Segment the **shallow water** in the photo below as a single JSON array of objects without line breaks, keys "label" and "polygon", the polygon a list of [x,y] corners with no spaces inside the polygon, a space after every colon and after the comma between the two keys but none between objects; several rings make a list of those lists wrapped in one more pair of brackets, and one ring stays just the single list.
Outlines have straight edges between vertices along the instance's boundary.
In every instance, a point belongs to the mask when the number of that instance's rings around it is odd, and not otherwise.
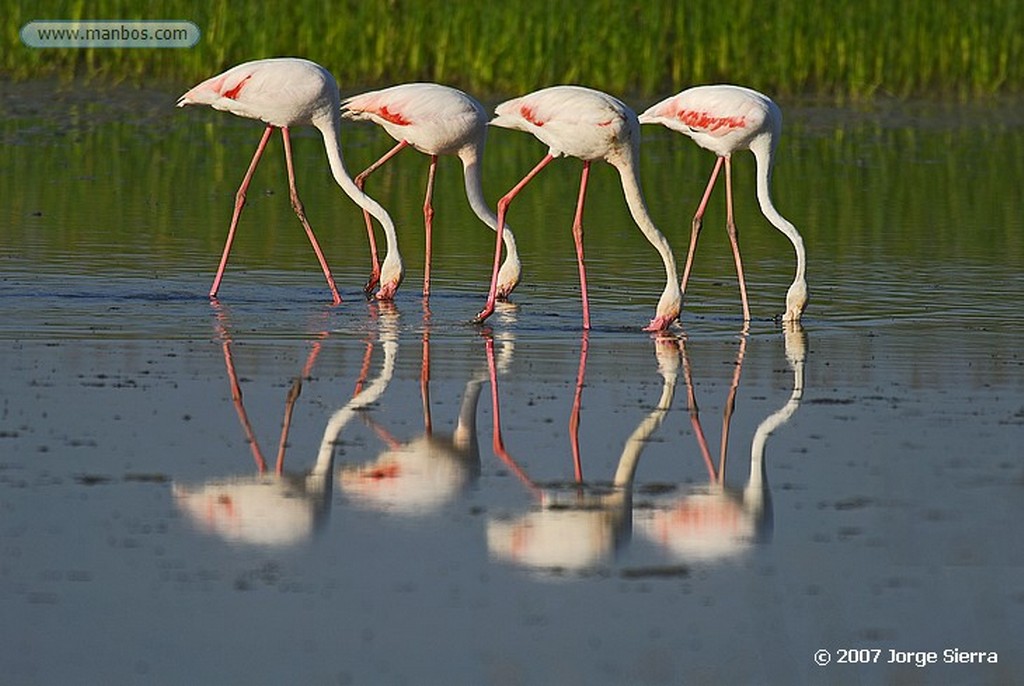
[{"label": "shallow water", "polygon": [[[777,202],[808,240],[811,302],[802,327],[785,332],[776,321],[793,268],[788,244],[762,220],[751,200],[750,159],[736,161],[740,221],[754,321],[745,335],[719,206],[711,210],[682,324],[665,337],[642,333],[660,291],[656,256],[631,225],[611,171],[595,169],[586,222],[594,330],[582,334],[569,231],[579,164],[562,160],[527,188],[510,212],[527,270],[521,289],[483,328],[466,324],[483,302],[492,234],[474,224],[450,163],[439,170],[436,261],[429,310],[418,295],[422,242],[418,227],[425,160],[407,152],[368,186],[397,217],[409,275],[393,308],[365,302],[366,251],[359,216],[332,186],[314,137],[296,142],[300,190],[346,301],[334,308],[290,207],[276,146],[258,176],[217,304],[205,298],[239,178],[260,132],[220,113],[165,111],[175,93],[65,94],[67,118],[41,115],[29,89],[6,99],[0,243],[0,360],[6,370],[0,398],[0,680],[15,683],[802,683],[1016,683],[1024,677],[1015,639],[1024,627],[1024,552],[1014,531],[1021,516],[1024,387],[1021,220],[1015,201],[1023,134],[1014,108],[881,107],[842,112],[790,105],[776,176]],[[645,131],[644,181],[652,213],[682,256],[686,224],[713,161],[669,132]],[[516,132],[492,132],[487,162],[489,194],[508,188],[544,151]],[[352,170],[388,147],[379,131],[355,125],[342,133]],[[997,652],[996,664],[945,664],[946,650]],[[938,665],[891,664],[892,651],[937,651]],[[849,648],[864,648],[874,664],[835,664]],[[819,649],[831,651],[831,665],[814,664]]]}]

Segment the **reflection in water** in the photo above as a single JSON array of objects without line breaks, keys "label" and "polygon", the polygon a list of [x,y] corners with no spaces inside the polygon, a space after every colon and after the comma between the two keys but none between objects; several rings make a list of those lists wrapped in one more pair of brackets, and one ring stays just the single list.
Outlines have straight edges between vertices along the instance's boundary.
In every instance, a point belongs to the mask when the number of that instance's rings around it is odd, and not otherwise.
[{"label": "reflection in water", "polygon": [[640,456],[650,437],[662,422],[672,402],[679,363],[678,340],[669,334],[658,335],[654,341],[659,371],[663,381],[661,397],[656,405],[627,439],[610,487],[600,489],[583,485],[578,440],[579,415],[589,337],[585,331],[581,342],[580,363],[570,422],[576,481],[573,489],[539,488],[515,462],[500,440],[499,427],[495,427],[495,451],[536,497],[537,507],[526,514],[510,519],[493,519],[488,522],[487,541],[492,555],[531,568],[581,571],[590,569],[605,560],[630,536],[631,528],[633,479]]},{"label": "reflection in water", "polygon": [[717,468],[712,460],[701,426],[686,346],[681,346],[684,363],[684,376],[688,393],[688,406],[695,435],[709,474],[709,483],[706,488],[656,500],[637,515],[637,528],[648,538],[682,561],[714,561],[738,554],[754,542],[766,540],[771,534],[772,512],[764,456],[766,441],[773,431],[789,420],[799,405],[803,392],[803,377],[807,337],[799,323],[787,322],[785,326],[786,356],[793,373],[793,388],[788,402],[760,423],[752,439],[749,477],[742,490],[725,484],[725,466],[729,430],[746,344],[746,335],[741,339],[732,383],[724,412],[720,455]]},{"label": "reflection in water", "polygon": [[[437,509],[459,494],[480,475],[480,458],[476,419],[478,403],[483,384],[489,380],[488,368],[483,367],[473,374],[466,383],[455,428],[450,434],[439,434],[434,431],[429,392],[430,376],[430,329],[423,332],[421,376],[420,381],[424,432],[407,442],[396,438],[385,427],[368,415],[362,417],[388,447],[370,463],[343,466],[339,472],[339,487],[356,505],[407,515],[420,514]],[[511,362],[513,347],[510,339],[503,349],[498,368],[503,371]],[[493,341],[488,332],[484,335],[488,351],[493,351]]]},{"label": "reflection in water", "polygon": [[201,529],[218,535],[230,542],[270,546],[285,546],[305,540],[325,522],[330,510],[332,482],[333,447],[339,433],[358,410],[377,400],[384,391],[393,374],[397,337],[394,315],[382,315],[380,338],[385,355],[380,376],[364,386],[366,366],[354,397],[330,417],[314,467],[306,473],[288,473],[284,471],[284,460],[292,413],[304,379],[309,376],[322,345],[322,339],[314,343],[301,373],[294,381],[287,395],[275,468],[270,472],[246,412],[235,368],[225,313],[221,305],[216,305],[217,321],[235,408],[256,462],[256,476],[237,476],[214,479],[198,485],[175,484],[173,490],[175,503]]},{"label": "reflection in water", "polygon": [[[367,407],[383,398],[395,372],[398,350],[398,314],[382,308],[376,340],[367,342],[362,367],[352,398],[328,417],[313,468],[301,473],[285,472],[285,454],[293,410],[328,333],[313,340],[302,370],[287,392],[276,458],[271,465],[260,446],[243,402],[224,310],[218,305],[218,327],[234,407],[256,464],[256,474],[213,479],[197,485],[174,484],[175,503],[196,525],[233,543],[282,546],[306,540],[325,522],[330,512],[334,485],[355,506],[402,515],[433,513],[463,493],[480,475],[481,461],[477,427],[478,406],[484,384],[490,382],[492,393],[493,451],[533,496],[534,505],[518,515],[490,518],[485,529],[491,557],[538,570],[586,571],[608,561],[637,531],[673,557],[688,561],[724,559],[767,537],[772,520],[764,457],[768,437],[794,414],[802,397],[806,339],[798,323],[786,325],[786,355],[793,374],[793,390],[787,403],[760,423],[752,439],[749,477],[742,488],[729,487],[725,478],[730,429],[748,340],[746,332],[740,338],[723,417],[720,453],[713,459],[701,422],[686,341],[668,333],[653,338],[661,395],[626,439],[610,482],[585,482],[579,435],[590,333],[582,332],[569,427],[574,476],[570,483],[540,486],[518,463],[502,439],[498,377],[509,369],[515,345],[510,333],[497,349],[490,330],[481,333],[486,360],[465,381],[458,415],[451,433],[436,432],[430,397],[430,327],[425,325],[421,341],[420,388],[423,432],[408,440],[397,437]],[[689,419],[710,480],[707,487],[675,489],[634,501],[634,481],[641,455],[671,408],[681,370],[686,390]],[[374,457],[352,462],[334,471],[335,452],[344,431],[357,416],[385,445]],[[383,351],[378,374],[371,376],[376,351]]]},{"label": "reflection in water", "polygon": [[[786,323],[786,355],[793,374],[793,390],[786,404],[761,422],[752,438],[750,475],[744,489],[729,488],[724,479],[729,432],[747,341],[746,332],[741,336],[731,385],[724,411],[721,448],[716,466],[707,445],[696,402],[689,359],[684,341],[669,335],[658,336],[654,342],[663,389],[657,403],[626,440],[611,485],[601,488],[583,483],[578,444],[579,411],[588,341],[585,333],[581,343],[581,359],[570,423],[576,478],[571,487],[542,488],[532,481],[505,448],[496,418],[495,451],[534,496],[537,504],[527,513],[509,518],[493,518],[487,523],[487,543],[493,557],[536,570],[585,572],[607,561],[632,535],[634,517],[641,533],[675,557],[688,561],[720,559],[743,550],[771,527],[771,511],[764,459],[767,438],[794,414],[802,397],[806,338],[800,323]],[[686,383],[690,420],[711,480],[707,488],[646,500],[634,508],[633,483],[640,457],[651,436],[661,425],[671,405],[680,366]]]}]

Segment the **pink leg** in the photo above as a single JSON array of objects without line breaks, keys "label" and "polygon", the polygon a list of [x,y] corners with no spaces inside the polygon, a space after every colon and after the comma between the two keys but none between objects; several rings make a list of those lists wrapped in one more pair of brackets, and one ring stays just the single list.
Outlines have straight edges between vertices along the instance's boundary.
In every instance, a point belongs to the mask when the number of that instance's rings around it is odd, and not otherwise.
[{"label": "pink leg", "polygon": [[322,346],[321,342],[317,341],[312,347],[304,367],[299,376],[295,378],[287,396],[276,460],[276,475],[283,475],[285,455],[287,447],[287,442],[295,404],[301,392],[302,383],[310,376],[313,366]]},{"label": "pink leg", "polygon": [[744,277],[738,242],[738,232],[734,221],[731,165],[731,157],[725,157],[726,177],[727,207],[727,229],[731,244],[737,273],[745,322],[751,321]]},{"label": "pink leg", "polygon": [[723,162],[723,157],[718,157],[710,177],[699,206],[693,218],[691,228],[691,238],[687,257],[681,282],[681,289],[684,295],[688,283],[699,235],[702,225],[702,221],[710,195],[714,187]]},{"label": "pink leg", "polygon": [[[363,214],[367,232],[371,256],[371,275],[364,288],[364,293],[370,293],[379,284],[380,268],[372,219],[368,211],[364,210]],[[355,177],[354,182],[359,189],[363,191],[366,178],[409,144],[405,141],[401,141],[379,159]]]},{"label": "pink leg", "polygon": [[572,228],[576,249],[581,290],[583,313],[583,330],[590,330],[589,303],[582,241],[583,233],[582,217],[583,213],[586,189],[589,177],[590,161],[586,160],[583,164],[580,187],[576,211]]},{"label": "pink leg", "polygon": [[237,414],[246,436],[246,440],[249,444],[258,472],[263,475],[266,471],[267,466],[243,403],[241,388],[235,369],[231,348],[231,341],[228,337],[224,339],[223,346],[223,352],[231,389],[232,400]]},{"label": "pink leg", "polygon": [[288,127],[281,128],[283,138],[290,191],[291,202],[293,209],[301,222],[315,252],[332,295],[334,305],[341,303],[341,298],[338,292],[332,275],[323,253],[309,224],[302,204],[297,193],[290,139],[290,133]]},{"label": "pink leg", "polygon": [[687,389],[687,403],[692,427],[702,456],[709,474],[709,478],[712,483],[718,483],[718,478],[703,429],[699,417],[699,411],[693,383],[689,357],[685,347],[685,343],[680,342],[683,363],[684,379]]},{"label": "pink leg", "polygon": [[218,269],[209,293],[211,299],[216,298],[220,283],[223,277],[238,221],[246,198],[246,192],[256,168],[274,128],[273,126],[268,125],[265,130],[251,161],[248,169],[236,194],[234,209],[228,234]]},{"label": "pink leg", "polygon": [[425,330],[422,335],[422,348],[421,371],[420,386],[421,384],[421,398],[423,410],[424,430],[425,434],[429,436],[432,435],[432,419],[429,388],[430,382],[430,352],[429,331]]},{"label": "pink leg", "polygon": [[485,347],[487,356],[490,382],[492,393],[492,446],[495,454],[530,491],[536,496],[541,496],[541,490],[511,456],[505,447],[502,438],[498,387],[493,338],[488,334],[485,339]]},{"label": "pink leg", "polygon": [[362,390],[369,373],[373,350],[373,341],[367,341],[360,372],[353,393],[353,397],[359,394]]},{"label": "pink leg", "polygon": [[479,312],[473,320],[477,323],[481,323],[494,312],[497,288],[497,279],[501,263],[505,218],[509,205],[516,195],[548,164],[554,159],[552,155],[548,154],[519,182],[504,196],[498,201],[497,210],[496,247],[490,287],[488,298],[484,309]]},{"label": "pink leg", "polygon": [[721,443],[718,472],[720,480],[724,479],[726,465],[728,441],[732,416],[735,408],[735,400],[740,380],[740,376],[744,357],[747,338],[745,332],[741,338],[734,371],[732,382],[723,413],[723,421]]},{"label": "pink leg", "polygon": [[292,417],[295,404],[301,392],[303,377],[301,376],[295,378],[287,396],[280,437],[279,440],[275,471],[277,475],[283,474],[285,456]]},{"label": "pink leg", "polygon": [[570,418],[571,445],[573,454],[575,477],[577,483],[581,483],[583,479],[581,455],[579,445],[579,432],[582,392],[584,381],[588,348],[588,331],[584,330],[582,336],[580,358],[573,405]]},{"label": "pink leg", "polygon": [[429,298],[432,251],[432,224],[434,213],[432,205],[432,199],[437,162],[437,155],[432,155],[428,173],[428,178],[423,209],[425,230],[425,251],[423,295],[425,299]]}]

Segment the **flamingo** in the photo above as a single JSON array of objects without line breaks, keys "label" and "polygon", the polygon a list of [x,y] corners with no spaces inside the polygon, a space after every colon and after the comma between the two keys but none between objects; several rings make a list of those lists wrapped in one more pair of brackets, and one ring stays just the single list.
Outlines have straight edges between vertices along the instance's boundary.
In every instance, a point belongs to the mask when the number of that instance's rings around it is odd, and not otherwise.
[{"label": "flamingo", "polygon": [[314,62],[297,58],[270,58],[243,63],[200,83],[181,96],[176,106],[205,105],[246,118],[260,120],[267,125],[236,195],[232,219],[220,263],[208,297],[215,299],[226,266],[238,221],[253,174],[274,129],[280,129],[283,138],[292,207],[300,220],[316,254],[332,295],[334,304],[340,303],[341,299],[326,260],[307,219],[296,189],[291,146],[290,131],[293,126],[307,125],[315,127],[322,135],[331,170],[338,185],[362,208],[380,221],[386,234],[388,253],[385,260],[379,298],[390,299],[401,281],[403,270],[391,218],[381,206],[357,187],[346,171],[337,135],[340,121],[340,98],[337,83],[329,71]]},{"label": "flamingo", "polygon": [[573,228],[581,288],[584,330],[590,328],[589,306],[582,243],[582,215],[591,162],[603,159],[618,170],[626,201],[636,224],[662,257],[667,281],[656,310],[656,315],[644,330],[664,330],[679,317],[682,298],[671,248],[650,217],[642,192],[637,167],[639,152],[640,128],[636,114],[621,101],[602,92],[578,86],[553,86],[500,104],[490,125],[526,131],[550,147],[546,156],[498,202],[498,236],[489,295],[485,306],[475,319],[480,323],[493,312],[495,304],[505,215],[512,200],[536,175],[556,157],[571,156],[584,160]]},{"label": "flamingo", "polygon": [[787,237],[793,245],[797,261],[795,277],[787,293],[783,322],[799,321],[808,301],[805,271],[806,256],[802,237],[796,228],[776,210],[771,198],[770,189],[775,150],[781,130],[782,117],[780,109],[768,96],[748,88],[734,85],[711,85],[690,88],[656,103],[639,116],[640,123],[657,123],[689,136],[701,147],[716,154],[717,159],[700,203],[692,221],[690,246],[682,277],[681,290],[685,292],[707,203],[724,162],[726,174],[727,226],[737,272],[745,321],[751,321],[733,211],[732,176],[731,158],[734,151],[748,149],[754,154],[756,165],[757,197],[762,212],[768,221]]},{"label": "flamingo", "polygon": [[[429,297],[433,209],[432,198],[438,155],[456,155],[463,164],[465,189],[472,210],[481,221],[493,230],[497,231],[497,218],[484,199],[481,181],[481,162],[485,144],[487,119],[484,108],[476,99],[457,89],[434,83],[409,83],[350,97],[342,103],[342,115],[351,120],[375,122],[399,143],[355,178],[356,185],[363,189],[366,178],[408,145],[431,157],[423,208],[426,239],[423,296]],[[506,227],[504,237],[507,256],[499,274],[498,297],[505,300],[520,280],[521,264],[512,232]],[[372,255],[372,273],[365,290],[372,290],[379,276],[373,228],[369,215],[364,212]]]}]

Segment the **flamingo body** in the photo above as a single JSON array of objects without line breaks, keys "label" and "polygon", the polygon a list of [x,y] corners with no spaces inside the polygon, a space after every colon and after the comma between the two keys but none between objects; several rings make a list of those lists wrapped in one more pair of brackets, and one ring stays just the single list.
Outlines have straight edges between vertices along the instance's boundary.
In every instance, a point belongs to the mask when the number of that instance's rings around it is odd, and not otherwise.
[{"label": "flamingo body", "polygon": [[332,118],[331,102],[339,100],[338,88],[333,77],[325,68],[311,61],[295,58],[273,58],[240,64],[200,83],[181,96],[176,106],[204,105],[239,116],[257,120],[279,128],[304,125],[315,126],[317,121]]},{"label": "flamingo body", "polygon": [[640,134],[636,115],[622,102],[606,93],[578,86],[557,86],[538,91],[500,104],[495,110],[496,116],[491,122],[492,126],[514,129],[530,133],[548,146],[553,157],[570,156],[585,160],[605,159],[614,164],[624,157],[634,157]]},{"label": "flamingo body", "polygon": [[749,149],[752,142],[757,136],[766,134],[776,140],[781,130],[781,113],[777,105],[768,97],[756,91],[739,86],[719,85],[690,88],[651,107],[638,117],[641,123],[658,123],[689,137],[701,147],[720,156],[725,156],[742,149]]},{"label": "flamingo body", "polygon": [[368,120],[382,127],[396,141],[404,140],[421,153],[432,155],[457,155],[464,147],[481,145],[486,123],[486,112],[476,100],[462,91],[435,83],[408,83],[350,97],[342,103],[345,117],[355,120]]},{"label": "flamingo body", "polygon": [[787,293],[787,306],[782,321],[799,321],[808,299],[805,275],[805,251],[802,238],[797,229],[777,211],[772,201],[770,188],[775,149],[781,132],[782,115],[779,108],[768,96],[751,89],[734,85],[710,85],[690,88],[656,103],[639,116],[639,122],[660,124],[688,136],[701,147],[715,153],[718,159],[693,222],[690,248],[683,276],[682,289],[684,293],[689,274],[705,207],[723,161],[726,169],[727,197],[727,222],[739,279],[745,319],[750,319],[732,207],[731,156],[737,150],[750,150],[755,158],[757,169],[757,196],[763,215],[793,243],[797,261],[795,277]]},{"label": "flamingo body", "polygon": [[[477,100],[460,90],[436,83],[407,83],[350,97],[342,103],[343,117],[358,121],[370,121],[380,126],[395,140],[431,157],[431,175],[424,207],[425,223],[429,234],[433,212],[431,199],[433,174],[437,156],[456,155],[463,164],[465,189],[472,210],[483,223],[493,230],[497,230],[497,218],[484,199],[481,178],[481,163],[485,146],[487,118],[484,108]],[[512,231],[505,231],[504,240],[507,253],[499,278],[499,297],[506,298],[520,281],[521,265]],[[360,176],[360,180],[400,149],[396,147]],[[429,276],[425,276],[425,295],[429,290]],[[429,275],[429,261],[424,271]]]},{"label": "flamingo body", "polygon": [[[668,280],[648,330],[663,330],[678,318],[682,300],[673,256],[667,241],[650,218],[640,185],[637,164],[639,154],[640,126],[636,114],[622,102],[606,93],[579,86],[553,86],[499,104],[490,125],[529,132],[549,147],[548,154],[523,180],[499,201],[499,226],[512,199],[553,158],[568,156],[580,158],[584,163],[573,233],[575,237],[583,303],[584,329],[589,328],[589,311],[582,243],[582,214],[590,163],[595,160],[603,160],[615,167],[619,174],[627,204],[638,227],[661,255]],[[481,322],[493,311],[495,287],[493,278],[487,305],[476,318]],[[500,244],[496,250],[495,274],[500,250]]]},{"label": "flamingo body", "polygon": [[290,140],[290,127],[311,125],[320,131],[333,175],[342,190],[360,206],[380,221],[388,238],[388,255],[385,261],[386,278],[382,278],[382,289],[395,290],[401,281],[403,269],[390,217],[382,207],[358,188],[346,171],[337,135],[340,118],[340,97],[336,81],[329,71],[314,62],[298,58],[272,58],[243,63],[198,84],[181,96],[176,106],[202,105],[266,123],[267,127],[236,195],[235,208],[218,272],[209,296],[215,298],[227,261],[248,186],[273,129],[280,129],[284,142],[292,204],[314,248],[336,303],[341,301],[326,261],[307,220],[296,190]]}]

